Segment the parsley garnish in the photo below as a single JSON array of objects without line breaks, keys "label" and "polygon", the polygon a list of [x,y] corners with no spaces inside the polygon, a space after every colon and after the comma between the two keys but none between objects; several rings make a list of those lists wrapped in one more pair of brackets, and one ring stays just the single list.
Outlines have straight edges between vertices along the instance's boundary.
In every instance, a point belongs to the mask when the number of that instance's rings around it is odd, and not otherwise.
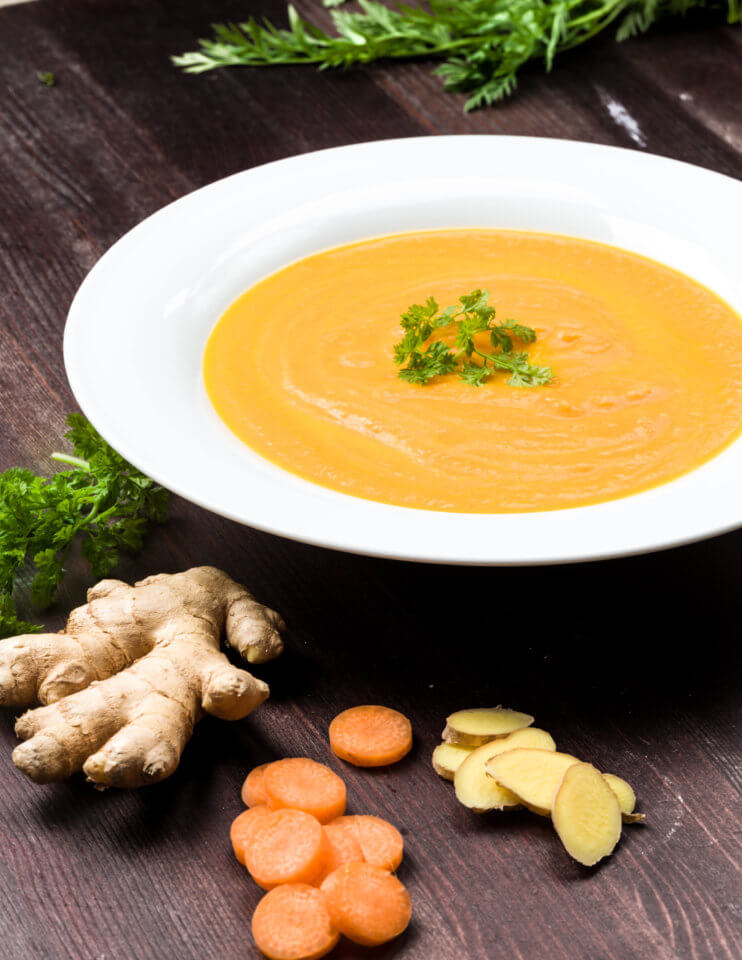
[{"label": "parsley garnish", "polygon": [[[531,60],[541,60],[549,71],[557,54],[582,44],[614,24],[617,28],[617,39],[621,40],[647,30],[657,20],[668,15],[684,15],[692,8],[726,9],[729,24],[742,20],[741,0],[514,0],[430,0],[422,7],[399,2],[390,7],[375,0],[359,0],[360,12],[334,8],[331,13],[337,37],[301,17],[293,6],[288,6],[288,30],[251,18],[245,22],[213,25],[213,38],[199,40],[200,49],[171,58],[174,63],[192,74],[227,66],[264,66],[294,64],[315,64],[322,68],[337,68],[384,59],[392,60],[425,58],[445,61],[435,72],[444,79],[445,90],[469,93],[466,111],[496,102],[514,91],[519,71]],[[339,6],[341,0],[325,0],[325,6]]]},{"label": "parsley garnish", "polygon": [[[426,384],[435,377],[455,372],[464,381],[474,386],[481,386],[497,371],[510,371],[508,385],[520,387],[531,387],[550,383],[554,377],[550,368],[531,364],[525,352],[514,350],[514,339],[529,344],[537,339],[533,329],[510,320],[495,323],[496,310],[488,304],[488,291],[478,289],[459,298],[459,303],[441,310],[432,296],[425,303],[410,306],[400,319],[404,337],[394,348],[394,361],[398,364],[406,363],[397,376],[411,383]],[[488,333],[492,351],[480,349],[481,338],[475,342],[475,335]],[[436,332],[452,335],[452,343],[442,339],[431,339]]]},{"label": "parsley garnish", "polygon": [[38,71],[36,76],[40,83],[41,83],[48,87],[52,87],[56,85],[56,79],[53,73],[49,71]]},{"label": "parsley garnish", "polygon": [[13,599],[13,588],[20,574],[31,566],[30,600],[35,607],[42,609],[50,605],[65,573],[64,562],[74,540],[79,537],[82,552],[97,579],[107,576],[118,562],[120,550],[136,552],[142,548],[144,536],[150,524],[164,520],[170,493],[133,467],[105,442],[81,414],[72,414],[67,419],[69,429],[65,435],[73,446],[73,454],[52,454],[52,459],[70,465],[73,469],[61,471],[48,479],[22,468],[11,468],[0,474],[0,637],[39,631],[39,626],[18,620]]}]

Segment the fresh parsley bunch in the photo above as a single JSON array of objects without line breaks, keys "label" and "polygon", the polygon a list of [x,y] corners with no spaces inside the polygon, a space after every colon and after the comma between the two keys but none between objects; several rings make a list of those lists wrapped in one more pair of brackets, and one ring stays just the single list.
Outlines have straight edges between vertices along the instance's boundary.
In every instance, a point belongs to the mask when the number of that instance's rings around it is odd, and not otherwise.
[{"label": "fresh parsley bunch", "polygon": [[[515,91],[519,70],[531,60],[541,60],[549,71],[557,54],[581,44],[615,24],[619,41],[646,30],[659,18],[685,14],[693,8],[726,9],[728,23],[738,23],[742,17],[741,0],[429,0],[425,5],[413,6],[399,2],[390,7],[375,0],[358,0],[359,11],[333,9],[331,15],[338,35],[333,36],[300,16],[292,5],[288,6],[288,30],[252,18],[241,24],[214,24],[212,38],[199,40],[200,49],[173,57],[173,63],[194,74],[220,67],[315,64],[322,68],[338,68],[380,60],[433,59],[445,61],[436,71],[443,79],[446,90],[469,93],[466,111],[494,103]],[[325,0],[325,6],[337,7],[343,0]]]},{"label": "fresh parsley bunch", "polygon": [[[475,386],[483,385],[495,371],[509,371],[511,375],[507,382],[510,386],[531,387],[550,383],[554,377],[550,368],[531,364],[525,351],[515,351],[513,339],[532,344],[537,338],[533,329],[510,320],[495,323],[496,310],[488,304],[488,291],[478,289],[459,298],[459,303],[441,310],[432,296],[425,303],[410,306],[400,319],[404,337],[394,348],[394,359],[397,364],[407,363],[399,372],[399,378],[412,383],[424,384],[438,376],[454,372],[464,381]],[[474,335],[488,333],[492,351],[479,349]],[[453,333],[453,349],[444,339],[430,339],[436,331]]]},{"label": "fresh parsley bunch", "polygon": [[39,626],[18,620],[12,594],[18,574],[30,565],[34,571],[29,598],[39,610],[49,606],[64,575],[64,561],[74,540],[79,537],[82,551],[97,578],[105,577],[117,564],[120,551],[138,552],[150,523],[163,521],[167,512],[169,493],[133,467],[105,442],[81,414],[72,414],[67,419],[69,429],[65,435],[73,447],[73,455],[53,454],[52,458],[73,467],[47,479],[25,469],[11,468],[0,475],[0,637],[39,631]]}]

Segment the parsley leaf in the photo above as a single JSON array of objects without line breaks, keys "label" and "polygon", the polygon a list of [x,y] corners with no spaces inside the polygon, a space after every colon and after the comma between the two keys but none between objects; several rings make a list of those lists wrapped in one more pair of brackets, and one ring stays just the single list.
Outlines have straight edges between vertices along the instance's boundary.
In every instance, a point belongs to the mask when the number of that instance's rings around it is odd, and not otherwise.
[{"label": "parsley leaf", "polygon": [[[615,24],[619,41],[649,29],[654,22],[667,16],[684,16],[691,8],[725,9],[728,23],[741,22],[742,10],[741,0],[431,0],[417,7],[401,1],[388,6],[375,0],[359,0],[360,11],[333,8],[331,15],[337,34],[332,35],[299,16],[294,7],[288,5],[288,29],[279,28],[269,21],[259,22],[252,18],[240,24],[214,24],[212,38],[199,40],[200,49],[172,57],[173,63],[191,74],[229,66],[263,66],[293,64],[315,64],[322,68],[342,68],[379,60],[409,60],[423,58],[444,61],[435,72],[444,80],[444,90],[467,93],[466,111],[495,103],[515,91],[519,72],[531,60],[541,61],[548,72],[557,54],[580,45]],[[338,7],[344,0],[323,0],[326,7]]]},{"label": "parsley leaf", "polygon": [[458,372],[458,376],[465,382],[475,386],[481,386],[488,380],[492,372],[490,367],[473,363],[468,361],[463,363]]},{"label": "parsley leaf", "polygon": [[82,414],[72,414],[67,418],[68,430],[65,435],[73,447],[73,454],[53,454],[51,458],[73,467],[48,478],[35,475],[31,470],[11,468],[0,474],[0,637],[38,631],[40,627],[18,620],[13,599],[13,590],[21,573],[31,568],[30,600],[35,607],[42,609],[50,605],[65,574],[65,561],[72,543],[79,539],[82,553],[99,579],[108,575],[118,562],[120,551],[137,552],[142,548],[144,537],[151,523],[164,521],[167,512],[169,493],[133,467],[104,441]]},{"label": "parsley leaf", "polygon": [[414,349],[407,356],[407,366],[399,371],[399,377],[404,380],[413,383],[425,384],[435,377],[453,372],[456,366],[456,357],[443,341],[435,341],[424,350]]},{"label": "parsley leaf", "polygon": [[[404,331],[403,339],[394,347],[394,360],[398,365],[407,364],[397,373],[400,378],[410,383],[425,384],[437,376],[455,372],[465,382],[475,386],[482,386],[496,370],[508,371],[512,374],[506,383],[516,387],[531,387],[551,383],[554,375],[549,367],[531,364],[525,351],[513,351],[513,339],[533,344],[537,337],[533,329],[509,319],[501,323],[495,323],[496,311],[488,302],[489,295],[486,290],[477,289],[459,298],[459,303],[440,311],[435,299],[431,296],[424,305],[411,305],[401,318],[401,326]],[[485,351],[479,348],[476,334],[488,333],[493,352]],[[452,336],[453,348],[445,339],[430,339],[438,330]]]}]

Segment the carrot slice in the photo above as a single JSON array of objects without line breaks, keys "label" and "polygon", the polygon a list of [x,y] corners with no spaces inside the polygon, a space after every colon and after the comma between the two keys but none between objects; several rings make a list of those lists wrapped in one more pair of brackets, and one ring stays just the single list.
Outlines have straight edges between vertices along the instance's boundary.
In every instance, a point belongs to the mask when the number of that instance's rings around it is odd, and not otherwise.
[{"label": "carrot slice", "polygon": [[233,821],[230,831],[230,837],[237,860],[243,865],[245,864],[244,853],[251,841],[257,825],[270,812],[267,806],[259,805],[244,811]]},{"label": "carrot slice", "polygon": [[284,883],[312,883],[323,872],[330,849],[321,824],[312,816],[304,811],[283,809],[271,813],[257,821],[249,842],[244,848],[245,866],[257,884],[267,890]]},{"label": "carrot slice", "polygon": [[408,892],[401,882],[392,874],[373,864],[359,863],[347,863],[329,875],[323,882],[320,889],[326,894],[329,913],[332,924],[345,936],[359,944],[372,946],[384,943],[402,933],[408,925],[411,915],[411,907]]},{"label": "carrot slice", "polygon": [[328,841],[329,851],[328,858],[323,872],[316,883],[320,884],[325,877],[345,863],[352,862],[363,862],[364,858],[359,840],[356,816],[342,816],[332,821],[324,826],[325,834]]},{"label": "carrot slice", "polygon": [[329,728],[330,745],[334,753],[342,759],[357,766],[366,767],[382,766],[396,762],[408,753],[412,745],[412,731],[410,721],[398,711],[380,705],[362,705],[345,710],[333,719]]},{"label": "carrot slice", "polygon": [[403,857],[404,843],[402,835],[393,825],[379,817],[368,815],[353,815],[338,818],[325,826],[325,831],[330,847],[330,852],[325,869],[319,880],[320,884],[324,878],[345,863],[356,862],[364,862],[373,864],[390,872],[398,869]]},{"label": "carrot slice", "polygon": [[267,801],[263,784],[263,779],[265,771],[270,764],[266,763],[253,768],[248,774],[243,784],[241,791],[241,797],[246,806],[250,807],[262,805],[265,805]]},{"label": "carrot slice", "polygon": [[271,763],[263,775],[263,785],[268,806],[273,810],[287,808],[301,810],[314,816],[323,824],[330,822],[344,813],[346,805],[346,789],[343,780],[328,767],[308,758],[288,758]]},{"label": "carrot slice", "polygon": [[370,815],[356,815],[355,820],[360,848],[365,862],[378,866],[388,871],[393,871],[398,868],[403,858],[404,842],[402,835],[392,824],[381,818]]},{"label": "carrot slice", "polygon": [[252,918],[252,931],[256,944],[263,954],[271,960],[316,960],[330,951],[337,943],[340,935],[331,923],[325,897],[317,888],[302,884],[285,884],[268,892],[257,905]]}]

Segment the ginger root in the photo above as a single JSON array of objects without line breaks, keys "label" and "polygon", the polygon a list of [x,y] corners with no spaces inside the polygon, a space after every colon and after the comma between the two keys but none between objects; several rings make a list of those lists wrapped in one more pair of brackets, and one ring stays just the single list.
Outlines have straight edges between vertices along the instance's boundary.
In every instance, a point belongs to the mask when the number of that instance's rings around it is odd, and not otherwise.
[{"label": "ginger root", "polygon": [[17,636],[0,642],[0,706],[17,707],[44,704],[23,714],[16,723],[16,734],[25,741],[13,753],[14,764],[38,784],[62,780],[81,769],[97,787],[136,787],[158,782],[173,773],[196,722],[204,711],[226,720],[242,719],[269,696],[269,686],[244,670],[234,667],[220,650],[220,635],[226,629],[226,642],[250,663],[262,663],[282,651],[281,616],[259,604],[245,588],[214,567],[199,567],[174,575],[162,574],[145,578],[133,587],[119,580],[103,580],[88,591],[87,604],[72,611],[62,633]]}]

